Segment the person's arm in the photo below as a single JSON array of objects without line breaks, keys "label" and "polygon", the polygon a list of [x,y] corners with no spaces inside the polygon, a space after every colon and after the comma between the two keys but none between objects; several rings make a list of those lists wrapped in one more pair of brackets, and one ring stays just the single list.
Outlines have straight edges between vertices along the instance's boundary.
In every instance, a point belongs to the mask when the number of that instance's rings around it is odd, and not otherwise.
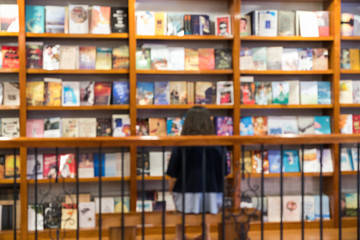
[{"label": "person's arm", "polygon": [[176,183],[177,177],[179,175],[179,171],[181,166],[180,158],[181,159],[180,155],[180,151],[178,147],[175,147],[172,152],[168,167],[166,174],[170,177],[169,184],[169,191],[171,194],[173,190]]},{"label": "person's arm", "polygon": [[171,195],[173,190],[173,189],[177,180],[177,178],[170,177],[169,184],[169,191]]}]

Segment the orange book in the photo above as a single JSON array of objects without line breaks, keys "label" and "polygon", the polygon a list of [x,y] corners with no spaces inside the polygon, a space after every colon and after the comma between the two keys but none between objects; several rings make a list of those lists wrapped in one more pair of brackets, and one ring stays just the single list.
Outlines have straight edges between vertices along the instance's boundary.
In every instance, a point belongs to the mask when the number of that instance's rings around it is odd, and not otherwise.
[{"label": "orange book", "polygon": [[44,81],[44,106],[61,106],[61,100],[62,84],[61,79],[51,78],[45,78]]},{"label": "orange book", "polygon": [[185,70],[199,70],[199,57],[198,50],[196,49],[192,49],[186,48],[185,51]]},{"label": "orange book", "polygon": [[92,7],[91,18],[91,33],[94,34],[109,34],[111,33],[110,20],[111,7],[99,6],[94,6]]},{"label": "orange book", "polygon": [[266,116],[264,117],[253,117],[253,125],[254,135],[267,135],[267,118]]},{"label": "orange book", "polygon": [[155,15],[155,35],[166,35],[166,18],[167,20],[166,13],[164,12],[156,12]]},{"label": "orange book", "polygon": [[350,55],[350,61],[351,69],[354,70],[360,70],[360,50],[358,49],[349,49]]},{"label": "orange book", "polygon": [[[262,169],[261,166],[262,158],[261,151],[259,150],[254,150],[252,156],[252,172],[255,173],[261,173]],[[264,150],[263,156],[264,160],[263,165],[264,172],[265,174],[269,173],[269,166],[268,155],[268,151],[266,150]]]},{"label": "orange book", "polygon": [[167,129],[166,128],[166,119],[162,118],[149,118],[149,135],[152,136],[166,136]]},{"label": "orange book", "polygon": [[215,56],[214,49],[212,48],[200,48],[199,50],[198,48],[199,60],[199,69],[202,70],[210,70],[215,69]]}]

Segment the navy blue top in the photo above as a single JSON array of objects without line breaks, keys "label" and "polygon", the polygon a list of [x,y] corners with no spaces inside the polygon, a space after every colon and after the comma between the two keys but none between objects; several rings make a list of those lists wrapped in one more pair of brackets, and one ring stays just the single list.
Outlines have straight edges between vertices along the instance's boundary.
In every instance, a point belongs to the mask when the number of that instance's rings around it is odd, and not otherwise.
[{"label": "navy blue top", "polygon": [[[177,179],[173,191],[176,192],[182,192],[182,159],[183,153],[185,153],[186,173],[186,181],[185,192],[202,192],[202,165],[202,156],[204,147],[174,147],[172,152],[167,171],[167,175]],[[224,179],[223,176],[227,175],[226,151],[224,147],[214,146],[205,147],[205,164],[206,170],[205,174],[206,180],[206,188],[205,192],[223,192]],[[224,170],[224,174],[222,174],[222,169]],[[222,160],[224,165],[222,166]]]}]

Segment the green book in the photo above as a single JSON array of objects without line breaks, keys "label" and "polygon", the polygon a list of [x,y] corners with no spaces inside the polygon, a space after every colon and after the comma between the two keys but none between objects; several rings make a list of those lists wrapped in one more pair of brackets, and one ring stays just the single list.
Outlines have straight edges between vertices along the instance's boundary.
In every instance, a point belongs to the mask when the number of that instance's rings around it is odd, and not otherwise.
[{"label": "green book", "polygon": [[137,49],[136,54],[136,69],[151,69],[151,62],[150,53],[150,49]]}]

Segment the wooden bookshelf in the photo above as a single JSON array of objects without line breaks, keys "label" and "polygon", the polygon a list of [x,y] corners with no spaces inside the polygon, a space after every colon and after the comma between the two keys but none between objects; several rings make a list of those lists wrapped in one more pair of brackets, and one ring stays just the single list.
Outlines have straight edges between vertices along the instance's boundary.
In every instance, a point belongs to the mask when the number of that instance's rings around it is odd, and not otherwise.
[{"label": "wooden bookshelf", "polygon": [[[8,178],[10,179],[0,179],[0,185],[9,185],[14,183],[14,179]],[[18,178],[17,177],[16,183],[20,183],[20,179]]]},{"label": "wooden bookshelf", "polygon": [[169,75],[170,74],[189,75],[201,75],[201,74],[205,75],[220,74],[218,75],[225,74],[232,74],[233,72],[233,70],[232,69],[226,70],[221,70],[217,69],[215,70],[200,70],[196,71],[184,70],[183,71],[179,70],[136,70],[136,73],[139,74],[165,74]]},{"label": "wooden bookshelf", "polygon": [[262,71],[256,70],[241,70],[240,72],[241,74],[252,75],[329,75],[334,73],[334,71],[332,70],[322,70],[304,71],[299,71],[301,70],[296,71],[292,71],[274,70],[266,70]]},{"label": "wooden bookshelf", "polygon": [[206,35],[195,35],[175,36],[162,36],[158,35],[152,36],[141,35],[137,35],[136,38],[136,39],[147,40],[176,40],[180,41],[185,40],[200,40],[204,41],[204,40],[208,41],[227,40],[233,40],[233,37],[231,36],[226,36]]},{"label": "wooden bookshelf", "polygon": [[0,110],[18,110],[21,108],[18,106],[14,106],[0,105]]},{"label": "wooden bookshelf", "polygon": [[55,33],[26,33],[26,37],[29,38],[76,38],[74,39],[78,38],[83,39],[81,38],[88,39],[127,39],[129,35],[126,33],[121,33],[101,34],[75,34]]},{"label": "wooden bookshelf", "polygon": [[297,41],[301,42],[305,41],[316,42],[326,42],[333,41],[334,39],[334,37],[311,37],[291,36],[287,36],[289,37],[283,36],[272,37],[254,36],[242,36],[239,38],[243,41]]},{"label": "wooden bookshelf", "polygon": [[210,104],[200,105],[194,104],[196,105],[184,104],[180,104],[178,105],[172,104],[168,105],[137,105],[137,109],[189,109],[194,106],[203,106],[209,109],[233,109],[233,105],[222,105]]},{"label": "wooden bookshelf", "polygon": [[360,36],[341,36],[341,40],[346,41],[360,41]]},{"label": "wooden bookshelf", "polygon": [[29,74],[128,74],[130,70],[126,69],[120,69],[102,70],[79,70],[81,69],[73,70],[67,70],[63,69],[59,70],[53,70],[35,69],[28,69],[25,71]]},{"label": "wooden bookshelf", "polygon": [[4,68],[0,68],[0,73],[19,73],[19,69]]},{"label": "wooden bookshelf", "polygon": [[[301,222],[284,222],[284,229],[300,229],[301,227]],[[309,229],[320,228],[320,223],[319,219],[314,221],[305,221],[305,225],[306,229]],[[279,229],[280,227],[280,223],[273,223],[267,222],[265,223],[264,224],[264,229],[266,230],[270,230]],[[324,228],[332,228],[334,223],[335,222],[331,219],[329,220],[324,218],[323,223]],[[251,227],[251,231],[259,231],[261,226],[259,222],[252,222],[250,223]]]},{"label": "wooden bookshelf", "polygon": [[341,174],[344,175],[357,175],[357,171],[342,171]]},{"label": "wooden bookshelf", "polygon": [[[122,178],[120,177],[103,177],[101,178],[102,182],[121,182]],[[79,181],[81,183],[97,183],[99,180],[98,176],[93,178],[80,178]],[[75,183],[77,179],[73,178],[59,178],[58,181],[58,183],[64,183],[62,182],[69,183]],[[44,184],[55,183],[55,179],[38,179],[38,184]],[[27,180],[28,185],[29,184],[35,184],[35,179],[31,179]],[[124,177],[124,181],[130,181],[130,177]]]},{"label": "wooden bookshelf", "polygon": [[[144,179],[146,181],[162,181],[163,177],[161,176],[145,176]],[[137,181],[141,181],[142,179],[142,177],[141,176],[137,176]],[[165,175],[165,179],[166,181],[170,179],[170,177],[166,176]]]},{"label": "wooden bookshelf", "polygon": [[360,108],[360,104],[357,104],[353,103],[351,104],[340,104],[340,107],[345,108]]},{"label": "wooden bookshelf", "polygon": [[129,105],[94,105],[92,106],[27,106],[27,110],[30,111],[68,111],[66,110],[76,111],[99,110],[127,110],[129,109]]},{"label": "wooden bookshelf", "polygon": [[8,32],[0,31],[0,37],[18,37],[19,35],[19,33],[17,32]]},{"label": "wooden bookshelf", "polygon": [[[301,172],[284,172],[283,175],[283,177],[301,177]],[[266,178],[280,178],[280,173],[268,173],[263,175]],[[307,177],[320,177],[320,173],[319,172],[315,172],[313,173],[304,173],[304,176]],[[250,174],[245,174],[246,177],[255,178],[261,178],[261,174],[259,173],[252,173]],[[333,172],[324,172],[322,176],[325,177],[331,177],[333,176]]]},{"label": "wooden bookshelf", "polygon": [[302,105],[282,105],[278,104],[262,105],[247,105],[244,104],[240,105],[241,110],[242,109],[332,109],[334,105],[330,104],[326,104]]},{"label": "wooden bookshelf", "polygon": [[360,74],[360,70],[348,70],[342,69],[341,72],[341,74]]}]

